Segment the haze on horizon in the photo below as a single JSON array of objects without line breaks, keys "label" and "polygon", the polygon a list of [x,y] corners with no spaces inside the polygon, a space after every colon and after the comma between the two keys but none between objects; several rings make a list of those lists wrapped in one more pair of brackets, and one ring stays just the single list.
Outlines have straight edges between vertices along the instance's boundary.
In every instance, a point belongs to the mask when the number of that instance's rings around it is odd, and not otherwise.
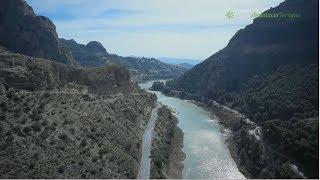
[{"label": "haze on horizon", "polygon": [[[253,19],[250,15],[255,12],[260,13],[277,5],[284,0],[230,0],[226,1],[214,0],[161,0],[156,1],[144,0],[52,0],[26,0],[34,9],[37,14],[49,17],[56,25],[59,36],[66,39],[74,39],[79,43],[86,44],[91,41],[98,41],[102,43],[109,53],[113,53],[124,56],[165,57],[172,57],[204,60],[216,52],[225,47],[232,36],[240,29],[251,23]],[[230,11],[234,13],[234,18],[230,19],[226,18],[226,12]]]}]

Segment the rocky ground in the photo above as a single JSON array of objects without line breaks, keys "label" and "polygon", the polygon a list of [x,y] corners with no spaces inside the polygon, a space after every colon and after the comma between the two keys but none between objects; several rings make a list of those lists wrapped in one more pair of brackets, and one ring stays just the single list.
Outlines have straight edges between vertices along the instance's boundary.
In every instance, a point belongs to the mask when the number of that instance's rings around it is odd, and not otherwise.
[{"label": "rocky ground", "polygon": [[136,178],[140,161],[142,136],[151,112],[156,102],[156,97],[141,90],[130,82],[127,71],[115,66],[111,67],[85,69],[67,66],[42,59],[38,59],[18,54],[14,54],[2,49],[0,53],[0,137],[0,178]]},{"label": "rocky ground", "polygon": [[162,107],[158,112],[159,119],[156,122],[155,132],[155,136],[153,140],[152,147],[151,158],[152,156],[150,178],[155,179],[163,179],[167,178],[172,179],[181,179],[182,177],[183,163],[181,162],[185,159],[185,155],[182,151],[183,143],[183,133],[181,129],[177,126],[178,120],[167,107]]},{"label": "rocky ground", "polygon": [[248,178],[257,176],[254,172],[259,172],[258,177],[263,178],[276,177],[280,176],[292,179],[306,178],[304,175],[290,159],[286,154],[283,154],[272,149],[268,143],[264,139],[264,134],[260,126],[250,120],[238,112],[221,105],[215,102],[205,105],[216,117],[221,125],[221,130],[226,134],[226,143],[229,149],[231,155],[237,164],[240,171]]}]

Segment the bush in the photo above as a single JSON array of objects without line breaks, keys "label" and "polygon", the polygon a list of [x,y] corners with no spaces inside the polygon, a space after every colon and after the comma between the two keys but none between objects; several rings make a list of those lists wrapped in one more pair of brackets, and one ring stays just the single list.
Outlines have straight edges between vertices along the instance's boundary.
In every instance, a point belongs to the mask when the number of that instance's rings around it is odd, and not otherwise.
[{"label": "bush", "polygon": [[61,134],[60,135],[59,133],[58,138],[64,142],[68,142],[69,140],[69,138],[67,134],[63,133]]},{"label": "bush", "polygon": [[50,134],[49,130],[45,128],[39,135],[39,137],[43,140],[47,139],[50,135]]},{"label": "bush", "polygon": [[0,104],[0,108],[4,111],[7,111],[8,109],[7,104],[5,102],[1,102]]},{"label": "bush", "polygon": [[0,116],[0,121],[5,121],[6,120],[6,116],[3,114],[1,115]]},{"label": "bush", "polygon": [[40,132],[41,130],[41,126],[37,123],[35,123],[31,125],[32,130],[35,132]]},{"label": "bush", "polygon": [[64,173],[65,170],[63,166],[60,166],[57,170],[57,172],[61,174]]},{"label": "bush", "polygon": [[33,110],[30,116],[29,116],[32,120],[36,122],[41,120],[42,119],[42,115],[40,114],[39,114],[38,110]]}]

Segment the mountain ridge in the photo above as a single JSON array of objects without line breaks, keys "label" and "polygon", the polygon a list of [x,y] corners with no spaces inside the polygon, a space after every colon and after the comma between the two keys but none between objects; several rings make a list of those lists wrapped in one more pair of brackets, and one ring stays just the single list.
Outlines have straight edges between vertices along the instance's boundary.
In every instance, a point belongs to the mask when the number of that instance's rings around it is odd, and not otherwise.
[{"label": "mountain ridge", "polygon": [[194,59],[180,58],[163,57],[162,57],[158,57],[160,58],[156,58],[163,62],[170,64],[176,64],[187,63],[193,65],[199,64],[202,61]]},{"label": "mountain ridge", "polygon": [[[269,18],[259,17],[255,19],[253,23],[240,30],[232,37],[227,46],[173,81],[166,82],[166,86],[158,83],[153,87],[161,90],[167,94],[175,95],[183,98],[192,99],[205,103],[210,108],[216,108],[214,101],[241,112],[255,124],[255,128],[251,125],[247,125],[245,119],[234,118],[231,124],[226,127],[233,131],[235,135],[233,139],[239,159],[238,166],[246,168],[249,178],[292,178],[296,176],[288,163],[296,164],[307,178],[318,178],[318,133],[319,124],[317,120],[319,116],[318,91],[319,84],[318,73],[319,58],[318,25],[319,2],[315,0],[306,1],[300,0],[286,0],[277,7],[269,9],[263,13],[290,13],[301,14],[296,18]],[[260,128],[262,141],[255,140],[251,133],[256,128]],[[286,154],[285,158],[278,154]],[[256,152],[251,154],[248,152]]]},{"label": "mountain ridge", "polygon": [[0,14],[0,45],[7,48],[12,51],[25,54],[36,57],[45,58],[56,61],[71,65],[75,65],[75,62],[71,54],[67,48],[58,42],[58,35],[56,31],[56,27],[51,20],[43,16],[37,16],[34,12],[32,8],[23,0],[11,0],[9,1],[1,1]]},{"label": "mountain ridge", "polygon": [[[143,81],[153,79],[169,79],[180,75],[187,70],[181,67],[164,63],[156,59],[152,58],[148,58],[128,57],[124,57],[113,54],[109,54],[105,49],[101,43],[94,41],[89,42],[87,45],[79,44],[73,40],[66,40],[60,37],[60,42],[66,46],[70,49],[77,62],[81,65],[85,67],[92,67],[103,66],[107,64],[121,64],[125,66],[130,72],[131,77],[132,75],[132,80],[137,81]],[[95,49],[94,51],[89,47],[91,43]]]}]

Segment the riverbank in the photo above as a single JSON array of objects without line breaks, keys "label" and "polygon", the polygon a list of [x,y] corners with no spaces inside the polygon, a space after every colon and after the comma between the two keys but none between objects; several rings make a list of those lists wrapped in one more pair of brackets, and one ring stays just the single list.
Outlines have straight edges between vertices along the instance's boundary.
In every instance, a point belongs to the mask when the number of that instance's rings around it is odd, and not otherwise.
[{"label": "riverbank", "polygon": [[[176,129],[176,135],[174,135],[180,139],[181,145],[170,146],[171,142],[175,142],[177,141],[170,138],[165,138],[165,134],[169,134],[173,137],[174,133],[165,132],[164,129],[174,129],[166,124],[166,126],[162,125],[162,133],[155,135],[160,137],[161,140],[171,139],[171,140],[160,142],[155,141],[155,149],[152,154],[153,164],[151,175],[151,178],[174,178],[197,179],[213,179],[217,178],[240,179],[244,179],[244,177],[239,171],[236,164],[232,158],[226,145],[225,144],[225,135],[220,132],[218,122],[214,121],[211,121],[210,112],[191,102],[189,102],[179,98],[170,97],[156,91],[151,91],[156,94],[158,101],[169,108],[172,113],[164,113],[167,115],[171,114],[174,118],[175,116],[179,122],[179,127],[184,133]],[[153,82],[149,82],[138,85],[144,89],[149,89],[152,85]],[[171,156],[175,150],[167,151],[171,147],[177,147],[179,156]],[[185,159],[182,166],[181,162],[184,158],[182,160],[180,152],[183,142],[183,151],[186,155]],[[177,163],[173,163],[169,166],[170,162],[175,159]],[[183,139],[178,136],[179,134],[183,135]]]},{"label": "riverbank", "polygon": [[231,157],[235,162],[240,172],[247,178],[251,177],[250,173],[247,171],[247,167],[241,162],[241,157],[239,153],[240,151],[238,143],[235,139],[233,129],[232,127],[237,123],[241,121],[241,119],[246,119],[242,114],[227,107],[221,105],[216,102],[209,103],[205,101],[200,97],[198,96],[171,90],[169,89],[165,89],[164,83],[160,82],[152,85],[151,89],[157,91],[161,92],[167,96],[183,99],[200,107],[209,112],[210,112],[210,119],[214,119],[217,120],[219,129],[221,133],[223,133],[225,141],[225,145],[226,145],[229,151]]},{"label": "riverbank", "polygon": [[158,117],[155,128],[154,136],[152,144],[151,159],[151,171],[150,178],[155,179],[181,179],[182,177],[183,163],[181,162],[185,159],[185,155],[182,151],[183,145],[183,133],[181,129],[177,126],[178,122],[177,118],[172,114],[173,112],[166,107],[161,107],[158,112]]},{"label": "riverbank", "polygon": [[231,130],[233,125],[237,122],[238,122],[245,117],[242,114],[238,112],[221,105],[216,102],[212,103],[212,105],[211,106],[205,103],[196,101],[195,100],[185,99],[185,100],[197,105],[209,112],[211,113],[210,116],[211,118],[216,120],[219,124],[219,128],[220,132],[224,134],[225,139],[225,143],[228,148],[230,154],[232,158],[236,163],[239,170],[246,178],[250,177],[250,175],[244,166],[241,165],[241,159],[239,153],[238,154],[239,149],[236,144],[234,140],[234,134],[232,130]]},{"label": "riverbank", "polygon": [[235,161],[239,171],[247,178],[273,178],[277,177],[296,178],[304,178],[304,174],[297,168],[296,162],[285,154],[274,150],[269,143],[264,137],[265,133],[260,125],[253,122],[240,113],[225,106],[221,105],[214,101],[211,101],[202,97],[177,91],[173,91],[166,89],[163,93],[168,96],[184,99],[192,102],[212,113],[212,119],[217,119],[219,124],[219,128],[225,137],[225,143],[233,160]]},{"label": "riverbank", "polygon": [[247,170],[245,166],[241,162],[241,158],[239,152],[240,150],[236,141],[235,140],[235,133],[232,128],[235,124],[239,122],[243,119],[245,118],[242,114],[238,112],[221,105],[216,102],[214,102],[210,105],[202,102],[198,102],[193,100],[188,100],[212,113],[211,116],[212,118],[217,120],[219,124],[219,128],[222,133],[224,134],[225,138],[225,143],[229,150],[229,152],[232,158],[236,163],[239,170],[246,178],[250,178],[250,174]]},{"label": "riverbank", "polygon": [[[247,162],[243,163],[245,148],[241,149],[241,138],[237,137],[242,133],[240,132],[235,132],[243,128],[239,123],[245,121],[245,116],[238,112],[220,104],[214,101],[210,103],[206,102],[202,102],[199,98],[195,98],[198,100],[193,100],[193,96],[189,98],[186,96],[181,96],[179,92],[172,93],[168,93],[165,95],[178,98],[183,99],[197,105],[202,108],[211,113],[211,118],[217,120],[219,127],[220,132],[224,134],[225,140],[225,144],[227,147],[232,158],[235,162],[239,171],[247,178],[251,178],[252,176],[249,171]],[[238,129],[233,127],[238,125]],[[253,125],[250,122],[249,125]]]}]

